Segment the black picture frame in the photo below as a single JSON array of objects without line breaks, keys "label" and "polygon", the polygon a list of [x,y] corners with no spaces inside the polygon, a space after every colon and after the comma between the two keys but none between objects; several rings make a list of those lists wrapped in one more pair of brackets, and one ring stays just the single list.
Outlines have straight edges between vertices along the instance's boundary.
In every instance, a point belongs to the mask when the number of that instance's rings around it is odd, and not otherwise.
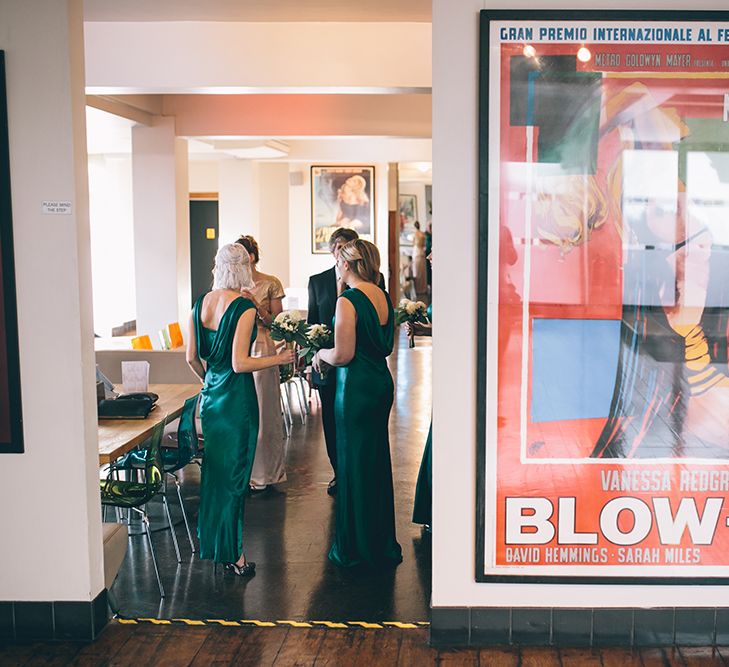
[{"label": "black picture frame", "polygon": [[9,135],[5,65],[5,52],[0,50],[0,260],[2,264],[0,298],[0,319],[4,327],[0,332],[0,453],[24,453],[24,448],[21,391],[16,291],[11,194],[11,182],[9,152]]},{"label": "black picture frame", "polygon": [[729,577],[701,576],[651,576],[579,575],[511,574],[485,573],[487,490],[486,469],[487,451],[497,443],[487,443],[487,386],[489,370],[487,356],[488,352],[489,227],[489,108],[491,80],[489,75],[490,55],[490,25],[492,21],[553,21],[558,23],[581,21],[652,21],[685,23],[729,23],[729,12],[715,11],[700,11],[560,10],[481,10],[479,14],[480,26],[479,49],[478,170],[478,199],[477,322],[477,355],[476,378],[477,400],[476,437],[476,466],[475,581],[479,583],[643,585],[728,585]]}]

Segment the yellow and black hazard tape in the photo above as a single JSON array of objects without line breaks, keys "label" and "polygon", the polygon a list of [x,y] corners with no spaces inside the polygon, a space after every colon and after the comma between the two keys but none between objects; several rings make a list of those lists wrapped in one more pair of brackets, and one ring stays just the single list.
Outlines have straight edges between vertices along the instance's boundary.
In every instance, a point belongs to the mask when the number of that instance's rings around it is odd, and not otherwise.
[{"label": "yellow and black hazard tape", "polygon": [[337,629],[381,629],[386,628],[409,629],[416,629],[430,626],[430,622],[410,622],[388,621],[377,622],[355,621],[307,621],[285,620],[266,621],[251,619],[230,620],[222,619],[192,619],[174,618],[170,619],[138,618],[131,619],[117,618],[115,622],[125,625],[176,625],[199,626],[250,627],[322,628]]}]

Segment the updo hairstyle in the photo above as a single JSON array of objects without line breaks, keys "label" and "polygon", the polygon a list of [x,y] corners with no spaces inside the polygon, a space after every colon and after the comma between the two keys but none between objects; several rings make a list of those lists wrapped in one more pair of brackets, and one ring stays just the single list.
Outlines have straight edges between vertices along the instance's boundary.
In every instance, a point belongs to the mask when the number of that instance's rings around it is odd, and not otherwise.
[{"label": "updo hairstyle", "polygon": [[250,235],[241,235],[236,242],[244,247],[250,255],[251,261],[254,264],[258,264],[260,257],[260,253],[258,244],[254,237]]},{"label": "updo hairstyle", "polygon": [[380,260],[380,256],[378,248],[371,242],[361,239],[357,239],[349,242],[340,249],[340,258],[348,262],[350,270],[361,279],[365,281],[377,284],[379,280]]},{"label": "updo hairstyle", "polygon": [[213,276],[213,289],[229,289],[237,291],[252,289],[254,285],[252,279],[250,256],[244,246],[237,243],[222,245],[215,256],[215,264],[212,272]]}]

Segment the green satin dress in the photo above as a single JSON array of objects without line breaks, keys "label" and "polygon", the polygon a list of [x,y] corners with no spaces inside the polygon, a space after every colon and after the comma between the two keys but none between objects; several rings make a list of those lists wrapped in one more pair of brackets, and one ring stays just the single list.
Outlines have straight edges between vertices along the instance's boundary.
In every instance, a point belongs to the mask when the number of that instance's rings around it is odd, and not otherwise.
[{"label": "green satin dress", "polygon": [[418,524],[422,524],[430,526],[432,523],[432,421],[431,423],[423,454],[416,485],[412,522]]},{"label": "green satin dress", "polygon": [[[203,327],[201,320],[201,296],[193,307],[193,319],[199,357],[207,362],[201,405],[201,419],[205,445],[201,477],[198,528],[201,558],[223,563],[237,562],[242,552],[244,507],[256,448],[259,424],[258,403],[252,373],[236,373],[232,367],[232,350],[235,331],[240,317],[247,309],[256,307],[251,301],[242,297],[235,299],[227,308],[216,331]],[[256,330],[254,325],[251,336],[251,343],[255,340]]]},{"label": "green satin dress", "polygon": [[340,296],[352,302],[357,314],[355,355],[348,365],[337,368],[337,389],[335,403],[337,443],[337,481],[335,537],[328,559],[340,566],[349,567],[358,565],[377,566],[400,563],[402,559],[401,549],[396,539],[392,473],[389,444],[388,421],[393,401],[394,384],[385,359],[392,351],[394,339],[394,313],[388,296],[388,321],[384,326],[380,325],[376,309],[367,296],[358,289],[348,289]]}]

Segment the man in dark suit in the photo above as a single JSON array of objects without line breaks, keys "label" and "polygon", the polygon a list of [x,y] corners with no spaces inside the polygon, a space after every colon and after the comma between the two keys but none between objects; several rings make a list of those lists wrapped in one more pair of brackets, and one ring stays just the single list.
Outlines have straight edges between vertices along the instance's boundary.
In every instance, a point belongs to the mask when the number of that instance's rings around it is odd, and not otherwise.
[{"label": "man in dark suit", "polygon": [[[339,279],[334,267],[310,277],[308,287],[308,308],[307,323],[312,324],[323,324],[331,328],[336,308],[337,297],[348,287]],[[327,491],[330,496],[336,494],[336,428],[334,410],[336,390],[336,372],[332,369],[324,378],[312,370],[312,382],[317,386],[321,402],[323,427],[327,453],[335,476],[329,483]],[[336,262],[340,248],[349,242],[358,238],[357,232],[347,228],[337,228],[332,234],[329,240],[329,248]],[[380,274],[379,287],[385,289],[384,276]]]}]

